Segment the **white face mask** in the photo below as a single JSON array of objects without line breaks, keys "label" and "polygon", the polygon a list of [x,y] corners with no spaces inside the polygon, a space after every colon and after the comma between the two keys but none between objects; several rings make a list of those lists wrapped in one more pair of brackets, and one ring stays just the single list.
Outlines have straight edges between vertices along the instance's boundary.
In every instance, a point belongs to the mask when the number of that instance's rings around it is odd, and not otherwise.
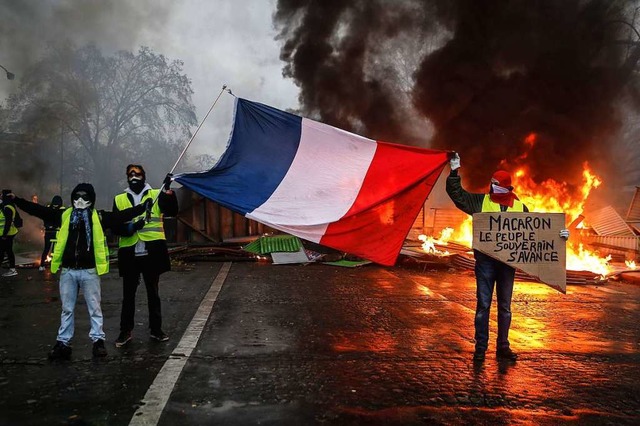
[{"label": "white face mask", "polygon": [[79,209],[85,209],[91,206],[92,203],[89,201],[84,200],[83,198],[79,198],[79,199],[73,201],[74,208]]},{"label": "white face mask", "polygon": [[507,188],[505,188],[498,185],[492,183],[492,189],[493,193],[499,194],[504,193],[508,193],[511,191]]}]

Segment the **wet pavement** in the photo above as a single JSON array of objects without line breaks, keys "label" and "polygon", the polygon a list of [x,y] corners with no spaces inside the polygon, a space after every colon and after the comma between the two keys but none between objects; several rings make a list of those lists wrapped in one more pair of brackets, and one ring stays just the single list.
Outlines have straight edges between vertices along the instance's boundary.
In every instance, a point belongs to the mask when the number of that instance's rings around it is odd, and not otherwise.
[{"label": "wet pavement", "polygon": [[[436,271],[378,267],[344,268],[318,264],[304,266],[243,262],[233,263],[193,352],[188,358],[160,418],[159,424],[288,425],[325,424],[349,425],[474,424],[640,424],[640,285],[614,281],[603,285],[569,286],[565,296],[539,283],[515,283],[511,345],[521,355],[517,363],[497,362],[494,355],[495,322],[491,324],[491,343],[484,364],[472,363],[475,292],[473,274],[458,270]],[[121,284],[115,272],[103,279],[103,307],[109,357],[92,360],[86,306],[82,300],[77,305],[72,361],[49,364],[45,356],[55,340],[60,311],[56,276],[23,268],[18,277],[0,279],[0,425],[46,424],[128,425],[166,360],[183,356],[173,352],[224,263],[182,264],[161,278],[164,328],[172,339],[163,344],[148,339],[145,286],[139,288],[134,339],[126,348],[116,349],[112,343],[118,333]]]}]

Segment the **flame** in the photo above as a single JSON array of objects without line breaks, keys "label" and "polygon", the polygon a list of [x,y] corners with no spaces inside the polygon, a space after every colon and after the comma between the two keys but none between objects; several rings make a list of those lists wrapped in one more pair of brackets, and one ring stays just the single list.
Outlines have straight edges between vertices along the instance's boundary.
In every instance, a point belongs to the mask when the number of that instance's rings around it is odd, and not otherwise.
[{"label": "flame", "polygon": [[625,260],[625,265],[626,265],[628,269],[633,270],[637,269],[635,261],[633,261]]},{"label": "flame", "polygon": [[434,246],[437,244],[442,245],[446,245],[454,231],[454,228],[446,228],[441,231],[440,235],[437,240],[434,237],[421,234],[418,237],[419,240],[423,242],[422,248],[426,253],[438,255],[443,256],[447,256],[450,254],[447,250],[443,251],[439,250]]},{"label": "flame", "polygon": [[[523,203],[533,212],[564,212],[568,223],[581,222],[583,209],[590,193],[602,184],[602,180],[592,170],[587,162],[583,162],[582,181],[579,187],[573,187],[565,182],[558,182],[550,178],[538,184],[530,176],[530,169],[525,163],[529,153],[536,145],[537,137],[536,133],[531,133],[523,141],[523,153],[515,159],[515,163],[519,165],[512,174],[512,183],[515,192]],[[567,242],[566,265],[568,270],[585,271],[591,271],[604,276],[613,271],[609,263],[612,256],[602,257],[596,252],[587,250],[579,240],[581,223],[571,229],[571,237]],[[452,231],[443,232],[438,239],[424,235],[423,248],[427,253],[438,253],[435,244],[446,245],[448,241],[453,241],[471,248],[473,238],[472,225],[472,217],[470,216],[458,227]],[[627,262],[627,268],[635,269],[635,262]],[[500,166],[509,170],[508,164],[503,159]]]}]

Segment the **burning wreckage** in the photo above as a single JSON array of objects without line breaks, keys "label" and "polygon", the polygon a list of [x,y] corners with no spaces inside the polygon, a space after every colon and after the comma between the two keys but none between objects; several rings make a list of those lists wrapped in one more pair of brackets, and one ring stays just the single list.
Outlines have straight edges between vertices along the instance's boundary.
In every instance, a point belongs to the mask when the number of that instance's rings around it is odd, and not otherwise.
[{"label": "burning wreckage", "polygon": [[[571,237],[566,246],[567,284],[602,283],[610,279],[624,279],[636,281],[640,278],[640,272],[637,268],[637,263],[640,257],[640,187],[637,187],[624,219],[612,206],[603,207],[584,216],[582,209],[591,190],[599,185],[599,179],[585,166],[584,174],[585,182],[581,192],[585,197],[565,204],[564,209],[570,219]],[[475,263],[471,249],[472,237],[472,218],[452,208],[442,207],[429,207],[428,201],[425,207],[424,218],[419,218],[428,232],[417,235],[418,243],[408,243],[401,253],[423,264],[425,268],[430,264],[447,265],[464,269],[473,270]],[[551,194],[543,189],[535,191],[529,190],[520,194],[526,205],[534,206],[534,211],[541,212],[562,211]],[[523,169],[516,173],[518,181],[515,185],[519,187],[533,188]],[[524,281],[540,281],[535,277],[517,269],[516,279]],[[523,243],[520,239],[515,239],[514,244]],[[574,204],[574,208],[566,208],[570,204]]]}]

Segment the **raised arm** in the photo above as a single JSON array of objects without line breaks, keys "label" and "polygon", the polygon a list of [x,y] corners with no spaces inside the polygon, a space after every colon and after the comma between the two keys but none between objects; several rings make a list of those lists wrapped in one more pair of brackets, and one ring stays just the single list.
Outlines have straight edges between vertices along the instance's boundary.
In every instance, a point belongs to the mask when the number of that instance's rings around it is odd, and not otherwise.
[{"label": "raised arm", "polygon": [[462,186],[460,177],[457,169],[451,171],[446,181],[446,191],[449,196],[456,206],[458,208],[464,212],[471,215],[482,211],[482,203],[484,198],[484,194],[467,192]]},{"label": "raised arm", "polygon": [[26,200],[19,197],[15,197],[14,202],[16,206],[28,214],[39,218],[43,220],[50,221],[61,221],[63,209],[57,209],[48,207],[35,203]]}]

